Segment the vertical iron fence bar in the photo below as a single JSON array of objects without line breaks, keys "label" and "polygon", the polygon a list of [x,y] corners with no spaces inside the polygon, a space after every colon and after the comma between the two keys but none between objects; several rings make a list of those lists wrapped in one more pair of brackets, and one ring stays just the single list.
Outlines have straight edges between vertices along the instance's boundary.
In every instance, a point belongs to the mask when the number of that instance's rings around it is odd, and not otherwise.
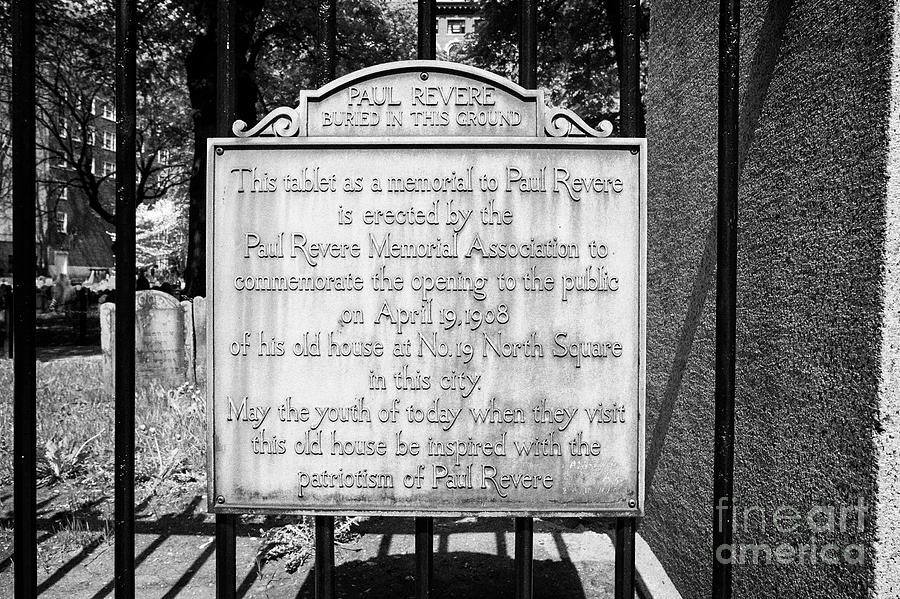
[{"label": "vertical iron fence bar", "polygon": [[216,557],[216,599],[233,599],[236,595],[236,516],[232,514],[217,514],[215,523],[216,545],[215,549]]},{"label": "vertical iron fence bar", "polygon": [[82,286],[78,293],[78,299],[79,311],[78,315],[79,337],[79,344],[83,345],[87,343],[87,336],[88,314],[90,303],[89,288]]},{"label": "vertical iron fence bar", "polygon": [[314,566],[315,594],[315,599],[334,599],[335,593],[334,548],[334,516],[315,516],[315,562]]},{"label": "vertical iron fence bar", "polygon": [[[416,569],[415,590],[417,599],[426,599],[430,597],[433,584],[433,517],[415,517],[415,551]],[[418,0],[418,42],[417,55],[419,60],[434,60],[436,56],[436,0]]]},{"label": "vertical iron fence bar", "polygon": [[[534,90],[537,86],[537,0],[519,0],[519,84],[523,87]],[[516,599],[531,599],[533,592],[533,517],[516,517],[515,522],[515,573]]]},{"label": "vertical iron fence bar", "polygon": [[532,599],[533,593],[533,517],[516,517],[515,522],[515,599]]},{"label": "vertical iron fence bar", "polygon": [[316,11],[316,42],[319,59],[316,76],[316,84],[321,86],[335,79],[336,73],[336,0],[318,0]]},{"label": "vertical iron fence bar", "polygon": [[236,108],[236,79],[235,28],[236,10],[234,0],[218,0],[217,5],[216,24],[217,22],[216,41],[217,60],[216,87],[217,98],[216,105],[216,121],[217,135],[225,137],[232,135],[232,124],[235,120]]},{"label": "vertical iron fence bar", "polygon": [[4,313],[5,328],[4,347],[5,352],[9,358],[13,358],[14,338],[14,324],[13,293],[11,288],[4,286],[3,289]]},{"label": "vertical iron fence bar", "polygon": [[633,599],[635,586],[635,543],[636,519],[629,517],[616,518],[615,549],[615,599]]},{"label": "vertical iron fence bar", "polygon": [[720,558],[720,547],[729,552],[721,557],[731,557],[733,490],[736,323],[737,243],[738,194],[739,40],[739,0],[721,0],[719,26],[718,175],[717,228],[716,344],[713,538],[713,583],[712,596],[716,599],[729,599],[732,595],[732,572],[730,564]]},{"label": "vertical iron fence bar", "polygon": [[537,89],[537,0],[519,0],[519,84],[528,89]]},{"label": "vertical iron fence bar", "polygon": [[638,0],[621,0],[621,19],[620,46],[622,54],[622,69],[620,75],[620,110],[619,121],[621,135],[628,137],[636,137],[642,134],[639,128],[641,106],[640,95],[640,74],[639,65],[640,57],[638,24],[639,6]]},{"label": "vertical iron fence bar", "polygon": [[416,569],[415,592],[416,599],[428,599],[431,595],[433,584],[433,517],[415,517],[415,539]]},{"label": "vertical iron fence bar", "polygon": [[328,10],[326,24],[327,75],[329,81],[336,79],[337,65],[337,0],[328,0]]},{"label": "vertical iron fence bar", "polygon": [[418,58],[421,60],[432,60],[436,59],[436,0],[418,0]]},{"label": "vertical iron fence bar", "polygon": [[11,287],[3,286],[1,291],[4,307],[4,321],[5,325],[4,340],[4,346],[3,350],[5,355],[9,358],[13,358],[14,334],[13,292]]},{"label": "vertical iron fence bar", "polygon": [[37,592],[36,491],[36,380],[34,335],[35,319],[35,182],[36,178],[35,121],[35,41],[34,4],[29,0],[19,0],[12,4],[12,108],[13,180],[13,286],[13,322],[7,321],[7,327],[14,327],[14,353],[14,551],[15,565],[14,584],[16,597],[35,597]]},{"label": "vertical iron fence bar", "polygon": [[[638,15],[639,9],[639,0],[620,0],[620,50],[622,54],[620,77],[620,99],[619,128],[621,136],[636,137],[643,133],[639,130],[641,105],[640,96],[639,47]],[[635,537],[637,522],[634,517],[618,517],[615,523],[615,599],[630,599],[634,598],[635,578]]]},{"label": "vertical iron fence bar", "polygon": [[134,597],[134,487],[135,321],[135,215],[136,201],[135,186],[136,164],[136,43],[135,0],[118,0],[116,4],[115,88],[116,94],[116,234],[115,403],[115,592],[116,598],[129,599]]},{"label": "vertical iron fence bar", "polygon": [[[216,18],[216,51],[217,55],[216,90],[216,132],[218,136],[227,137],[232,135],[232,124],[236,117],[236,70],[235,37],[236,8],[233,0],[218,0]],[[236,591],[236,530],[237,516],[232,514],[217,514],[215,530],[216,538],[216,595],[218,599],[234,599]]]}]

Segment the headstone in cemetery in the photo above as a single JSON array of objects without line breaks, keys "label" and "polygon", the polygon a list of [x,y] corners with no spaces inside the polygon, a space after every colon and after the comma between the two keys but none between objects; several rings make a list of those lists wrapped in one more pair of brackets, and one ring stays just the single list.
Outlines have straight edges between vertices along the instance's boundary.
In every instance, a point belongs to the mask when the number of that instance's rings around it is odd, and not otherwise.
[{"label": "headstone in cemetery", "polygon": [[402,62],[364,70],[302,95],[298,109],[279,108],[251,129],[239,121],[234,130],[246,137],[209,140],[208,231],[208,301],[210,509],[223,512],[261,511],[327,513],[639,515],[643,508],[645,241],[646,150],[643,139],[608,138],[611,126],[596,132],[569,111],[546,109],[541,92],[527,90],[487,72],[450,63]]},{"label": "headstone in cemetery", "polygon": [[[140,388],[152,382],[167,386],[174,386],[194,381],[193,370],[194,351],[192,330],[193,322],[190,302],[180,302],[175,298],[163,292],[154,290],[145,290],[136,292],[135,343],[136,386]],[[101,334],[104,379],[108,390],[114,390],[115,358],[115,303],[105,303],[100,306]]]}]

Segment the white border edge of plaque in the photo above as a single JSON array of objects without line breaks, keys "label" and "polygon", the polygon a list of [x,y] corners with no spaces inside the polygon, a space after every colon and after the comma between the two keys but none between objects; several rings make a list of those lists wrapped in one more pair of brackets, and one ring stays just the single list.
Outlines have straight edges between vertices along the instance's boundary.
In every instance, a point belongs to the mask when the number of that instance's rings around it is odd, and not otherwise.
[{"label": "white border edge of plaque", "polygon": [[213,269],[209,257],[213,256],[215,233],[214,225],[215,185],[215,150],[217,145],[211,137],[207,144],[206,199],[205,205],[206,229],[205,250],[206,318],[206,362],[207,366],[205,391],[206,395],[207,441],[206,445],[207,459],[207,512],[216,512],[215,481],[215,437],[214,400],[215,379],[214,360],[214,328]]},{"label": "white border edge of plaque", "polygon": [[[643,517],[645,504],[646,398],[646,319],[647,293],[647,139],[622,137],[384,137],[210,137],[207,141],[206,235],[207,375],[206,403],[207,417],[207,512],[221,514],[341,515],[462,517],[466,516],[483,517],[519,516],[524,517]],[[522,508],[518,511],[508,504],[498,509],[417,509],[359,506],[353,507],[270,505],[263,507],[228,502],[226,497],[219,503],[215,488],[215,431],[214,404],[215,372],[213,367],[215,347],[214,306],[214,272],[209,259],[215,244],[215,162],[218,149],[299,148],[307,146],[356,146],[362,149],[372,145],[413,146],[585,146],[637,146],[639,159],[639,272],[640,282],[639,299],[638,414],[637,473],[635,507],[630,509],[586,510],[580,508],[548,510]]]},{"label": "white border edge of plaque", "polygon": [[645,455],[646,449],[646,380],[647,376],[646,367],[647,362],[646,353],[647,321],[646,311],[648,302],[647,291],[647,244],[647,138],[637,138],[639,142],[639,182],[640,188],[638,196],[639,200],[639,244],[640,248],[639,261],[640,292],[639,309],[639,347],[638,426],[638,470],[637,517],[644,516],[646,473]]}]

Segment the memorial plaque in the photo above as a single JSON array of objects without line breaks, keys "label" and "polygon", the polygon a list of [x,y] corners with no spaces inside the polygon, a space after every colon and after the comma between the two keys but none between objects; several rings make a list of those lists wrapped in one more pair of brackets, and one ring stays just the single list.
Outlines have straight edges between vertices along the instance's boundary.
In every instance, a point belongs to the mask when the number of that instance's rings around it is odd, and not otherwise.
[{"label": "memorial plaque", "polygon": [[[405,132],[392,137],[340,134],[324,138],[319,109],[302,100],[299,113],[268,117],[253,129],[282,135],[210,140],[208,204],[208,354],[210,509],[221,512],[587,515],[637,515],[643,510],[645,238],[645,140],[607,138],[564,110],[547,115],[538,92],[529,92],[488,73],[445,63],[407,62],[350,75],[313,94],[327,110],[351,107],[371,79],[382,87],[408,91],[413,82],[435,81],[439,102],[457,102],[445,87],[490,86],[507,110],[534,111],[531,131],[508,136],[485,127],[466,129],[467,137],[451,137]],[[420,92],[391,94],[400,110]],[[480,106],[471,90],[459,104]],[[459,135],[462,130],[448,125],[444,135]]]}]

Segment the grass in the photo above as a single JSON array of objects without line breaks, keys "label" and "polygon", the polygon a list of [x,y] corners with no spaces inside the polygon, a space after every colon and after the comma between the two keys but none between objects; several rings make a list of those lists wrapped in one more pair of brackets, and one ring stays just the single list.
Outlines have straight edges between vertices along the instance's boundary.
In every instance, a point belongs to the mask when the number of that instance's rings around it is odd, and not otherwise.
[{"label": "grass", "polygon": [[[103,393],[99,360],[80,359],[38,363],[36,394],[38,468],[38,479],[44,485],[80,478],[100,475],[105,468],[101,468],[105,450],[113,451],[106,438],[113,427],[113,416],[110,399]],[[8,485],[12,483],[13,395],[12,360],[1,360],[0,365],[0,390],[2,397],[0,410],[0,484]]]},{"label": "grass", "polygon": [[71,553],[80,551],[87,547],[92,547],[112,538],[112,532],[110,522],[105,520],[103,526],[92,529],[90,524],[70,513],[65,519],[58,529],[56,536],[57,542],[61,550],[66,553]]},{"label": "grass", "polygon": [[[37,474],[40,496],[52,498],[42,509],[42,517],[50,517],[55,533],[46,551],[66,553],[100,543],[109,538],[114,480],[114,401],[105,390],[100,357],[80,357],[37,363]],[[205,412],[203,395],[194,385],[186,384],[172,390],[153,384],[137,391],[135,410],[135,497],[150,511],[157,511],[160,504],[181,509],[198,494],[202,493],[205,485]],[[13,376],[11,360],[0,360],[0,483],[5,495],[11,494],[13,471]],[[0,507],[10,517],[11,500]]]},{"label": "grass", "polygon": [[[39,484],[50,485],[74,482],[91,487],[112,482],[111,475],[114,458],[114,407],[112,397],[104,391],[100,357],[59,359],[37,365],[37,436]],[[193,385],[185,384],[173,390],[154,385],[137,390],[135,407],[136,441],[136,480],[140,483],[155,482],[186,473],[195,480],[204,474],[205,458],[205,419],[202,393]],[[0,486],[12,484],[13,387],[12,360],[0,360]]]},{"label": "grass", "polygon": [[186,485],[196,488],[205,484],[206,448],[205,436],[206,432],[205,400],[200,390],[192,384],[186,383],[176,388],[166,388],[156,385],[141,391],[136,408],[136,482],[144,486],[145,493],[157,493],[162,487],[173,482],[182,487]]},{"label": "grass", "polygon": [[[41,544],[41,553],[64,555],[103,543],[111,537],[111,509],[114,484],[114,401],[105,389],[100,356],[56,360],[37,364],[37,421],[38,481],[44,492],[55,498],[41,511],[52,514],[55,536]],[[135,409],[135,498],[146,512],[179,512],[199,494],[205,493],[206,443],[205,399],[201,390],[189,383],[174,388],[151,385],[137,390]],[[281,561],[288,571],[294,571],[310,557],[315,542],[310,518],[296,519],[283,526],[273,526],[273,520],[248,516],[247,525],[262,525],[257,560],[260,569],[266,562]],[[0,360],[0,488],[11,493],[13,470],[13,373],[11,360]],[[337,543],[352,541],[355,536],[351,530],[359,518],[337,518],[334,526]],[[12,505],[10,501],[0,504],[0,510],[7,512]],[[0,529],[0,545],[5,536]]]}]

